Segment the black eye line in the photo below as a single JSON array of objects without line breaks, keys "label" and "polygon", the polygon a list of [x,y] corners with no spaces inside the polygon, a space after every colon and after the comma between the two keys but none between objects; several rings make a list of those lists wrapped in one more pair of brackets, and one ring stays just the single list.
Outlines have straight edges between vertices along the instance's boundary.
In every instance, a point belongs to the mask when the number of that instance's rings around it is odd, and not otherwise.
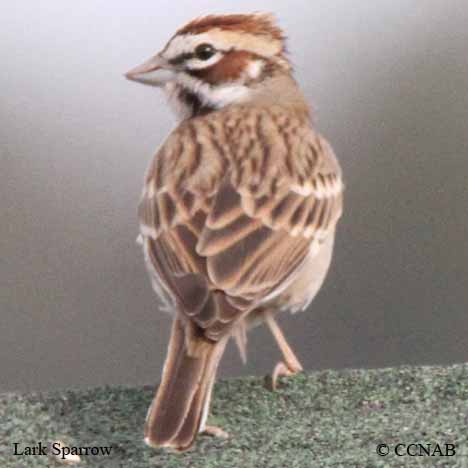
[{"label": "black eye line", "polygon": [[187,60],[188,60],[195,57],[195,54],[193,53],[183,53],[168,61],[172,65],[179,65]]}]

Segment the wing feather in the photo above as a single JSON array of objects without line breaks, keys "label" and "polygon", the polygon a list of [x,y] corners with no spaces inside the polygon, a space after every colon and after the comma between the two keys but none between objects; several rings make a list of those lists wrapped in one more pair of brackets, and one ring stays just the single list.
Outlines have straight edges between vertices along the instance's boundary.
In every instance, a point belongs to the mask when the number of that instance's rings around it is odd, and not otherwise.
[{"label": "wing feather", "polygon": [[[332,232],[341,213],[342,186],[340,169],[331,148],[325,140],[313,132],[301,119],[282,119],[272,111],[261,111],[241,120],[217,113],[181,125],[169,138],[150,167],[139,208],[143,244],[153,277],[183,315],[198,325],[207,338],[216,340],[229,330],[242,315],[265,300],[279,294],[292,279],[306,258]],[[250,144],[252,128],[261,134],[262,144]],[[214,144],[221,139],[227,140],[227,145]],[[222,125],[223,119],[236,125]]]}]

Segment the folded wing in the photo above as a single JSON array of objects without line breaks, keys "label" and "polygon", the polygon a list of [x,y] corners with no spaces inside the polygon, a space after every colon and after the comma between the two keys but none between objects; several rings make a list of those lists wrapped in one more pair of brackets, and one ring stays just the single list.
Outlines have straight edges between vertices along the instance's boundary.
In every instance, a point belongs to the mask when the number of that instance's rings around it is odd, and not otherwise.
[{"label": "folded wing", "polygon": [[[216,127],[210,121],[200,129],[183,128],[162,147],[149,171],[139,209],[142,239],[148,265],[157,290],[209,339],[216,341],[227,332],[240,317],[263,301],[280,293],[291,280],[306,257],[314,253],[332,230],[341,214],[342,188],[340,170],[330,146],[310,129],[301,128],[296,140],[290,138],[291,126],[280,131],[276,140],[268,139],[246,158],[236,157],[236,146],[230,145],[228,157],[225,149],[216,143]],[[218,156],[203,162],[203,157],[208,149]],[[221,137],[228,141],[237,135],[225,133]],[[275,154],[290,152],[289,160],[284,154],[275,159]]]}]

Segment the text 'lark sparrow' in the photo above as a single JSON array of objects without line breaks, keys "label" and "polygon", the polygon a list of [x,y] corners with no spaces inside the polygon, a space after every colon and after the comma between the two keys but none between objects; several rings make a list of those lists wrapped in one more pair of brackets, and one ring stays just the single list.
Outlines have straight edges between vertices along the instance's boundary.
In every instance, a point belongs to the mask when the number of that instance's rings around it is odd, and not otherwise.
[{"label": "text 'lark sparrow'", "polygon": [[126,74],[129,79],[150,85],[163,87],[181,120],[158,151],[147,172],[139,209],[140,238],[153,286],[167,308],[174,313],[174,321],[160,386],[148,412],[145,429],[145,441],[153,447],[163,446],[183,450],[191,446],[198,432],[223,433],[220,429],[206,426],[212,390],[218,365],[229,338],[234,337],[243,359],[246,355],[246,331],[255,324],[265,322],[273,333],[285,359],[275,367],[272,378],[273,386],[279,375],[289,375],[303,370],[273,317],[280,310],[298,311],[306,308],[319,290],[330,264],[336,224],[341,215],[343,186],[340,167],[330,146],[312,127],[308,106],[292,75],[292,68],[285,53],[285,38],[271,16],[266,14],[199,17],[178,30],[161,52]]}]

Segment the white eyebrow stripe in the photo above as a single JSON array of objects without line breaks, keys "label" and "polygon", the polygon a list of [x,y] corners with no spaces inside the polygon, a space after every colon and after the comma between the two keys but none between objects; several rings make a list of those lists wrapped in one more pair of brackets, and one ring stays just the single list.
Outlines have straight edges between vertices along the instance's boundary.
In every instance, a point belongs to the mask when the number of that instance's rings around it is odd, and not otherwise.
[{"label": "white eyebrow stripe", "polygon": [[172,39],[168,45],[167,49],[163,52],[163,56],[168,60],[172,60],[183,54],[188,54],[193,52],[197,45],[201,44],[205,42],[210,43],[216,48],[218,48],[213,42],[209,36],[205,32],[205,34],[194,35],[188,34],[176,36]]},{"label": "white eyebrow stripe", "polygon": [[281,52],[282,48],[282,42],[268,37],[256,36],[251,34],[232,31],[225,31],[218,29],[214,29],[207,33],[178,35],[171,40],[163,54],[168,61],[174,59],[182,54],[192,53],[198,44],[209,43],[218,50],[231,50],[229,49],[244,50],[261,56],[268,57],[273,56]]}]

